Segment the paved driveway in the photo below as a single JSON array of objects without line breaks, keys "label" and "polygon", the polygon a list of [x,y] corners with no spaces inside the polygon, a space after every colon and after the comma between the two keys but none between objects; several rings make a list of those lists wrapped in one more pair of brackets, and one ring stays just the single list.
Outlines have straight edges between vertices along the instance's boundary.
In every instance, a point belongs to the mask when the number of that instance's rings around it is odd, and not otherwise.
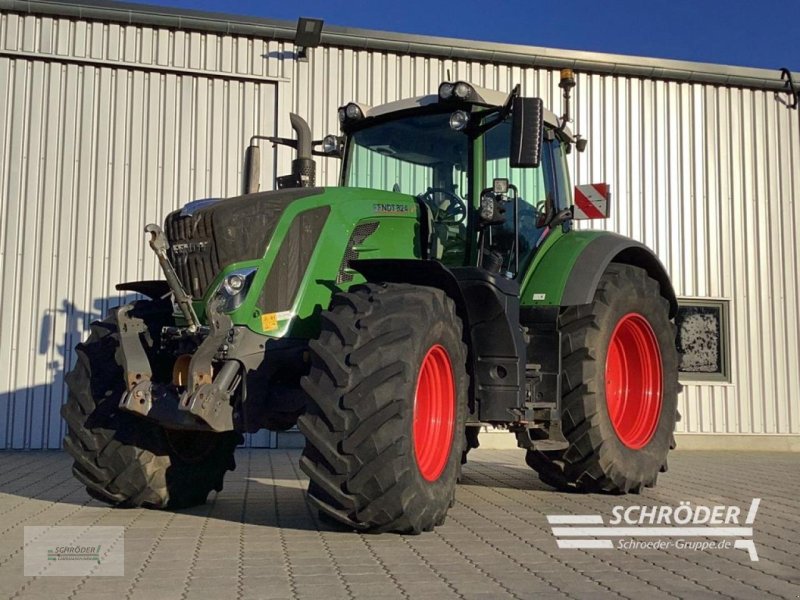
[{"label": "paved driveway", "polygon": [[[304,502],[305,477],[298,471],[298,451],[240,450],[237,455],[238,469],[227,478],[225,490],[202,507],[179,512],[110,509],[87,496],[70,474],[70,460],[60,452],[0,453],[0,598],[84,599],[273,598],[310,598],[318,600],[341,598],[622,598],[654,600],[662,598],[800,598],[800,457],[796,454],[675,452],[657,487],[637,496],[621,497],[556,493],[541,483],[525,465],[521,450],[480,450],[472,453],[446,524],[423,536],[363,535],[342,530],[319,519]],[[619,549],[616,537],[613,549],[559,549],[546,515],[601,515],[608,526],[614,505],[715,505],[736,504],[746,513],[754,496],[762,499],[752,528],[759,561],[754,563],[746,550]],[[27,525],[125,525],[125,575],[120,577],[23,577],[23,528]]]}]

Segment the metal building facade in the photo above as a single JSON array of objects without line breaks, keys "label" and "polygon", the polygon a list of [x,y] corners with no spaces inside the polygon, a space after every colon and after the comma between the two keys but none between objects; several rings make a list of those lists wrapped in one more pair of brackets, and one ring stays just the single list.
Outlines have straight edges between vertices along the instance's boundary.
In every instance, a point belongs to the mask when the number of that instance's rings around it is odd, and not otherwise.
[{"label": "metal building facade", "polygon": [[[781,440],[775,447],[797,447],[800,439],[800,377],[798,228],[800,221],[800,124],[797,111],[786,108],[777,72],[743,69],[327,28],[322,47],[310,50],[308,62],[298,61],[290,40],[294,24],[104,3],[19,2],[0,0],[0,278],[5,302],[0,317],[0,448],[58,448],[63,432],[58,410],[64,398],[64,373],[74,362],[73,346],[85,337],[89,323],[122,299],[113,288],[115,282],[157,277],[157,267],[141,228],[193,198],[233,196],[242,190],[244,148],[253,133],[291,136],[287,115],[291,110],[307,117],[316,138],[337,131],[336,108],[353,98],[371,105],[432,92],[448,77],[504,91],[519,83],[525,95],[539,95],[558,113],[561,107],[557,66],[573,66],[579,71],[574,129],[590,139],[588,152],[571,154],[574,182],[609,181],[615,194],[613,218],[598,225],[631,236],[653,248],[667,267],[680,297],[728,300],[730,311],[731,382],[686,381],[680,403],[679,433],[726,435],[731,444]],[[290,152],[262,152],[262,186],[289,170]],[[326,184],[336,183],[337,161],[321,158],[318,176]],[[250,440],[255,445],[275,444],[276,436],[262,433]]]}]

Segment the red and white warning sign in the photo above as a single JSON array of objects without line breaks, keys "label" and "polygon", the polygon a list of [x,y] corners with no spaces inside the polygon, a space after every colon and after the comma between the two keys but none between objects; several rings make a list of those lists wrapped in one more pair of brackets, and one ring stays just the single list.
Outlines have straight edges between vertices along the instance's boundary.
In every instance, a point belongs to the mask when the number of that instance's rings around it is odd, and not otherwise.
[{"label": "red and white warning sign", "polygon": [[610,207],[609,203],[610,195],[610,186],[605,183],[597,183],[575,186],[573,214],[573,219],[596,219],[607,218],[610,213]]}]

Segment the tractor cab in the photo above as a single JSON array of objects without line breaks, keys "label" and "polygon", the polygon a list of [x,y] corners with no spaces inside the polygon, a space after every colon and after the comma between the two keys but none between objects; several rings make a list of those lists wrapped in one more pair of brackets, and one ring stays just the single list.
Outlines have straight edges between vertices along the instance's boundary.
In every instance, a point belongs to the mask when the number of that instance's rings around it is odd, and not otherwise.
[{"label": "tractor cab", "polygon": [[477,265],[511,278],[523,273],[535,251],[559,223],[569,228],[568,211],[572,199],[565,159],[574,138],[553,113],[543,108],[539,99],[521,98],[518,87],[509,95],[460,82],[444,82],[437,93],[372,107],[352,102],[340,108],[338,114],[344,137],[327,137],[323,147],[343,158],[340,183],[342,187],[379,189],[416,197],[429,234],[425,254],[450,266]]}]

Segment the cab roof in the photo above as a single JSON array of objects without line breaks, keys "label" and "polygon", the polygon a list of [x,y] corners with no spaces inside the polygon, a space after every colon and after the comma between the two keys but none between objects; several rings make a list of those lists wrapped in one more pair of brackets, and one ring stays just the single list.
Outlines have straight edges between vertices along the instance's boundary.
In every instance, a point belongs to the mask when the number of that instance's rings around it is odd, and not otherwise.
[{"label": "cab roof", "polygon": [[[440,100],[438,94],[430,94],[400,100],[372,107],[358,102],[366,118],[377,117],[396,112],[438,104]],[[476,92],[477,98],[469,103],[489,107],[502,106],[507,102],[509,94],[502,92],[470,84]],[[545,108],[544,113],[544,122],[554,127],[560,127],[559,118],[549,109]]]}]

